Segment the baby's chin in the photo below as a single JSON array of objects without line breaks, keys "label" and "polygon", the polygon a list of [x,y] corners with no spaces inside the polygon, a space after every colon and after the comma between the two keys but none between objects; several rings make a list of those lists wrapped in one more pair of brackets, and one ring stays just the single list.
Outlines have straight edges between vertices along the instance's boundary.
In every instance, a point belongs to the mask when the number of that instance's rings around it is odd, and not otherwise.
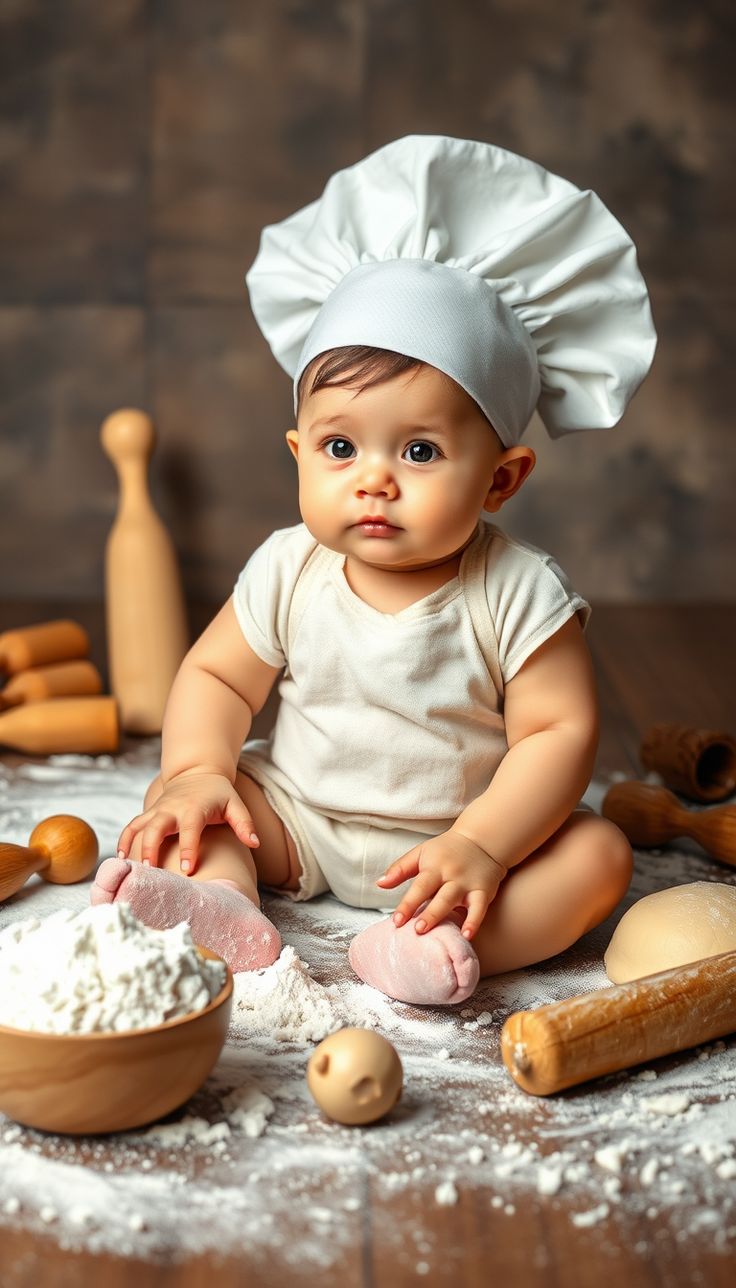
[{"label": "baby's chin", "polygon": [[312,536],[320,545],[337,553],[359,560],[369,566],[386,571],[419,572],[439,566],[451,560],[461,553],[468,541],[461,543],[459,547],[447,541],[445,532],[434,535],[409,533],[406,529],[399,529],[395,536],[366,536],[355,527],[347,524],[336,528],[302,513],[302,520]]}]

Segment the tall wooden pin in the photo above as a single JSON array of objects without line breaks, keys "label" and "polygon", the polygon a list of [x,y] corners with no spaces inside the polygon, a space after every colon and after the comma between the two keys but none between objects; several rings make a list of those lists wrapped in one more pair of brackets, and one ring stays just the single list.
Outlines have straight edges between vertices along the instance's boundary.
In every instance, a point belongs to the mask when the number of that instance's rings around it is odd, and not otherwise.
[{"label": "tall wooden pin", "polygon": [[122,729],[135,734],[153,734],[161,731],[165,703],[174,677],[189,644],[182,586],[173,542],[150,499],[147,476],[148,464],[156,439],[151,419],[141,411],[126,408],[109,416],[102,425],[101,442],[116,469],[120,486],[119,508],[107,541],[105,572],[107,636],[111,688],[119,703]]}]

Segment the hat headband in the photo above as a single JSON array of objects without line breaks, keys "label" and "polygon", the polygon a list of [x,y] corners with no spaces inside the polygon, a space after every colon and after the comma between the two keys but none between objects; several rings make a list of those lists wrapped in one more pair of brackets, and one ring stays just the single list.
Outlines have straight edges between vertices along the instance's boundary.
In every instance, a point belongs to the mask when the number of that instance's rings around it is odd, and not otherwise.
[{"label": "hat headband", "polygon": [[476,401],[506,447],[519,440],[539,398],[540,384],[535,349],[522,323],[484,278],[430,260],[396,259],[359,265],[347,273],[321,307],[304,343],[295,374],[295,406],[298,382],[306,367],[320,354],[340,346],[363,345],[394,351],[430,364],[450,377]]}]

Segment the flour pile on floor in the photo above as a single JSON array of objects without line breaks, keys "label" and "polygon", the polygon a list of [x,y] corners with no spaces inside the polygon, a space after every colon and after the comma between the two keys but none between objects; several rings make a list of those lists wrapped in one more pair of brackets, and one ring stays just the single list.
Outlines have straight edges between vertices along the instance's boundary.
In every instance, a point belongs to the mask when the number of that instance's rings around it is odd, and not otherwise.
[{"label": "flour pile on floor", "polygon": [[257,972],[240,972],[235,975],[233,1023],[252,1034],[269,1035],[275,1041],[295,1042],[300,1045],[319,1041],[328,1034],[343,1026],[339,1005],[334,1005],[329,992],[310,977],[309,967],[299,959],[294,948],[287,944],[273,966]]},{"label": "flour pile on floor", "polygon": [[[498,1034],[508,1013],[609,985],[600,962],[614,922],[597,929],[567,953],[530,970],[488,979],[462,1008],[417,1008],[390,1001],[355,978],[346,962],[351,936],[381,914],[347,908],[328,896],[301,905],[267,896],[265,909],[281,931],[286,946],[272,967],[237,976],[230,1036],[213,1076],[197,1096],[167,1121],[120,1137],[69,1139],[36,1133],[0,1118],[0,1221],[52,1237],[62,1246],[170,1261],[212,1250],[225,1254],[247,1248],[251,1264],[266,1266],[275,1254],[318,1272],[361,1241],[365,1189],[371,1184],[376,1213],[402,1192],[418,1195],[410,1233],[386,1219],[380,1237],[395,1244],[396,1263],[419,1275],[430,1274],[443,1255],[432,1213],[474,1191],[494,1222],[561,1204],[581,1233],[591,1228],[600,1251],[630,1244],[644,1257],[657,1235],[726,1253],[736,1233],[736,1061],[733,1041],[722,1041],[546,1099],[525,1096],[508,1077],[500,1059]],[[158,748],[146,743],[132,756],[117,759],[65,758],[0,774],[0,836],[22,842],[42,816],[55,812],[77,812],[97,829],[103,854],[112,852],[121,822],[134,813],[154,765]],[[303,1074],[314,1043],[346,1023],[374,1027],[395,1043],[405,1068],[405,1093],[390,1118],[366,1130],[327,1122],[310,1099]],[[692,880],[724,880],[724,870],[693,850],[638,859],[630,900],[664,886]],[[14,899],[0,906],[0,925],[88,902],[89,886],[47,887],[35,877]]]}]

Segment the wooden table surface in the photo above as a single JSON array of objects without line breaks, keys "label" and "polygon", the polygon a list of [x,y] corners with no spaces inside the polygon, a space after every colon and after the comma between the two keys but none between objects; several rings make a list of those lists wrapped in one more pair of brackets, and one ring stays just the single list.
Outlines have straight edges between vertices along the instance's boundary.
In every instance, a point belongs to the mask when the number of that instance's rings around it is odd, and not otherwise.
[{"label": "wooden table surface", "polygon": [[[52,1238],[40,1238],[10,1229],[0,1229],[0,1288],[229,1288],[281,1288],[281,1284],[319,1284],[320,1288],[402,1288],[419,1283],[468,1288],[499,1284],[506,1288],[536,1288],[554,1283],[574,1288],[623,1283],[628,1288],[660,1288],[664,1285],[702,1285],[707,1288],[730,1288],[734,1281],[733,1258],[712,1252],[701,1240],[695,1246],[658,1237],[649,1220],[618,1246],[597,1227],[587,1230],[574,1227],[566,1217],[563,1203],[522,1206],[499,1225],[481,1188],[464,1190],[457,1205],[433,1209],[433,1233],[447,1256],[422,1277],[413,1265],[398,1264],[393,1241],[382,1238],[382,1229],[412,1231],[418,1197],[409,1190],[393,1194],[389,1201],[368,1181],[353,1245],[329,1271],[252,1261],[246,1253],[223,1261],[209,1255],[169,1267],[107,1256],[60,1251]],[[618,769],[633,775],[639,771],[638,749],[641,732],[657,720],[676,720],[699,726],[736,729],[736,605],[600,606],[594,611],[588,636],[598,676],[603,722],[597,770],[602,776]],[[73,616],[91,629],[93,659],[104,666],[104,636],[99,606],[70,604],[8,604],[0,608],[0,629],[57,616]],[[201,604],[191,611],[197,630],[208,617]],[[270,711],[261,712],[261,727],[269,723]],[[290,1241],[290,1230],[283,1229],[284,1244]]]}]

